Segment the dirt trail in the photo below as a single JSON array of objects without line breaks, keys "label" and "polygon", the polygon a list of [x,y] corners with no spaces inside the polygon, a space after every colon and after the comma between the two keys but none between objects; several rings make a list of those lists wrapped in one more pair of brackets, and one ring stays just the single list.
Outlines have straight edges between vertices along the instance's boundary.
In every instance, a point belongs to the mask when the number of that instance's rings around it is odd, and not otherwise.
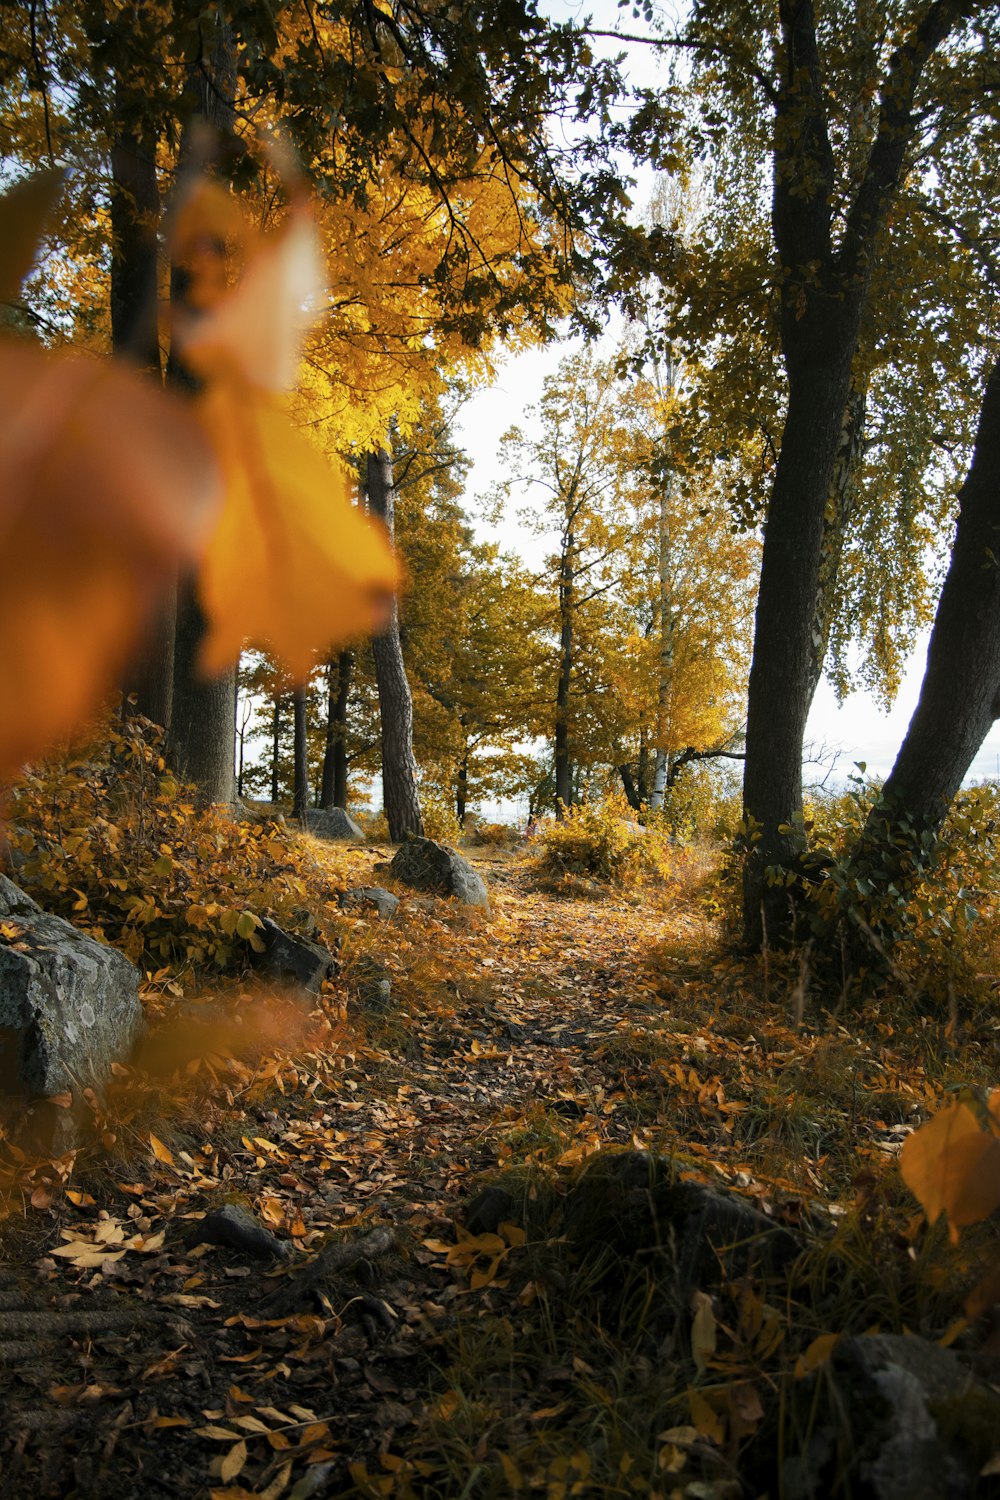
[{"label": "dirt trail", "polygon": [[[422,1418],[434,1354],[460,1294],[455,1271],[421,1243],[442,1232],[487,1175],[511,1163],[577,1158],[600,1143],[631,1143],[638,1121],[621,1063],[636,1024],[661,1006],[662,979],[649,960],[658,944],[703,941],[703,923],[694,911],[651,909],[622,897],[568,900],[539,892],[521,863],[496,854],[477,861],[492,886],[493,912],[487,921],[440,900],[406,897],[393,924],[357,920],[345,936],[343,984],[327,1002],[335,1031],[294,1061],[265,1059],[228,1077],[217,1061],[218,1086],[147,1134],[133,1121],[131,1143],[140,1153],[111,1178],[97,1160],[42,1212],[28,1210],[28,1232],[8,1235],[9,1267],[0,1285],[0,1382],[7,1416],[0,1440],[0,1483],[4,1496],[168,1495],[296,1497],[350,1492],[349,1462],[385,1452]],[[362,1236],[378,1223],[392,1227],[396,1250],[352,1280],[305,1292],[291,1316],[267,1317],[267,1301],[324,1242]],[[244,1206],[296,1245],[296,1265],[288,1272],[231,1247],[194,1244],[200,1218],[224,1200]],[[392,1002],[386,1015],[364,1015],[355,998],[356,974],[375,956],[392,972]],[[381,850],[355,858],[354,880],[368,880]]]}]

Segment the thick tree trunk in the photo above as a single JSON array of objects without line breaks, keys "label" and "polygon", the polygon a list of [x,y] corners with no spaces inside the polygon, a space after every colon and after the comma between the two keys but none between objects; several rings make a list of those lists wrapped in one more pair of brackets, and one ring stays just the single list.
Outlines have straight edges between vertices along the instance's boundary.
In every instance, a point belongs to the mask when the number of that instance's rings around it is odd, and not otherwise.
[{"label": "thick tree trunk", "polygon": [[[959,496],[959,515],[950,561],[930,638],[925,673],[916,709],[890,775],[851,858],[847,883],[857,910],[888,947],[892,940],[892,926],[880,924],[875,914],[891,883],[904,898],[925,866],[946,813],[1000,709],[1000,359],[988,378],[972,462]],[[859,938],[853,946],[863,953],[864,941]],[[867,895],[856,894],[859,879]]]},{"label": "thick tree trunk", "polygon": [[790,380],[789,406],[765,531],[748,697],[744,806],[751,841],[744,869],[744,934],[749,946],[786,938],[795,929],[789,891],[775,871],[794,870],[805,845],[800,815],[802,803],[802,745],[815,685],[813,633],[819,590],[826,504],[839,444],[850,381],[853,340],[842,341],[838,356],[797,372]]},{"label": "thick tree trunk", "polygon": [[[237,665],[212,681],[199,674],[198,656],[206,625],[192,578],[182,578],[178,587],[175,642],[173,702],[168,747],[169,756],[182,775],[197,783],[200,800],[211,803],[232,801],[237,683]],[[225,134],[232,131],[235,118],[232,101],[235,96],[235,55],[231,27],[217,16],[211,52],[194,60],[189,68],[188,94],[193,114]],[[172,356],[167,377],[182,388],[194,389],[195,381]],[[183,278],[172,275],[171,297],[183,298]]]},{"label": "thick tree trunk", "polygon": [[181,777],[196,784],[199,800],[206,803],[232,803],[234,792],[234,752],[237,678],[235,670],[211,681],[198,676],[198,653],[205,630],[205,620],[196,596],[194,580],[188,577],[181,581],[178,598],[173,707],[168,746],[170,760]]},{"label": "thick tree trunk", "polygon": [[339,807],[346,810],[348,790],[347,717],[354,663],[354,653],[346,649],[340,653],[335,661],[330,661],[327,666],[328,706],[326,734],[321,783],[320,806],[325,809]]},{"label": "thick tree trunk", "polygon": [[788,379],[788,407],[765,532],[749,692],[744,807],[749,842],[743,893],[744,936],[751,946],[795,935],[795,909],[783,876],[795,871],[804,844],[801,823],[801,760],[804,731],[816,678],[815,626],[835,588],[838,551],[825,534],[826,514],[843,445],[852,371],[882,228],[899,187],[916,124],[913,99],[925,65],[952,28],[975,7],[970,0],[932,0],[889,60],[878,91],[878,126],[835,243],[832,209],[837,173],[827,116],[827,89],[812,0],[780,0],[780,83],[773,95],[776,118],[772,212],[775,252],[782,280],[781,339]]},{"label": "thick tree trunk", "polygon": [[[417,771],[412,742],[412,701],[402,653],[397,600],[393,599],[388,627],[372,643],[380,705],[383,797],[391,842],[399,842],[409,836],[423,836],[423,827],[417,784]],[[368,455],[366,488],[370,513],[381,518],[392,539],[394,535],[394,492],[391,460],[387,452],[380,450]]]},{"label": "thick tree trunk", "polygon": [[308,756],[307,688],[303,684],[293,690],[293,814],[304,825],[306,821],[309,799]]},{"label": "thick tree trunk", "polygon": [[[155,157],[156,140],[142,138],[126,124],[112,147],[110,206],[112,249],[110,276],[110,303],[112,347],[116,356],[130,360],[158,384],[162,379],[157,317],[157,231],[161,209]],[[143,639],[124,676],[124,694],[134,698],[137,713],[168,729],[170,722],[173,683],[176,585],[166,590],[146,628]]]}]

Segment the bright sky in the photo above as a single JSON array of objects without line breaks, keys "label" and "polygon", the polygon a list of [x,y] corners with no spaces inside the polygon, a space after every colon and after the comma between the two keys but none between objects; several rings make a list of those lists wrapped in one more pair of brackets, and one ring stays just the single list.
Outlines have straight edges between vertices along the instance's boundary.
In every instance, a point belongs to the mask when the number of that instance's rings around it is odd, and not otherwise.
[{"label": "bright sky", "polygon": [[[823,779],[833,752],[839,752],[833,777],[840,782],[853,771],[854,762],[865,761],[869,775],[887,776],[915,706],[926,657],[926,636],[919,641],[909,661],[895,706],[887,715],[867,693],[852,693],[840,707],[831,688],[823,681],[816,693],[805,742],[824,749],[824,764],[805,766],[806,782]],[[469,401],[462,410],[458,431],[474,464],[467,488],[470,495],[484,494],[502,475],[497,459],[497,440],[510,425],[521,422],[525,408],[539,399],[545,377],[553,371],[571,346],[562,343],[512,356],[500,365],[495,384]],[[629,7],[619,10],[615,0],[596,0],[582,5],[563,0],[547,0],[545,7],[554,17],[591,15],[598,27],[642,30],[643,23],[632,22]],[[988,777],[1000,779],[1000,725],[998,721],[975,760],[968,779],[973,782]],[[652,83],[658,70],[654,50],[635,45],[627,49],[627,67],[635,82]],[[645,170],[639,176],[635,200],[640,212],[650,196],[654,176]],[[521,531],[513,516],[498,536],[502,544],[517,551]],[[606,44],[611,51],[619,50],[615,44]]]}]

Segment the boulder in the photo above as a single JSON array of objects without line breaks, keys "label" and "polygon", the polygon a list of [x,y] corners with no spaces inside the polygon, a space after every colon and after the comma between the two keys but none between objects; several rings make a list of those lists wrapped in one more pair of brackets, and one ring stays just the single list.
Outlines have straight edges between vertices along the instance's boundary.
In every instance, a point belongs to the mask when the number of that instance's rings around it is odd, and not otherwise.
[{"label": "boulder", "polygon": [[341,808],[336,807],[328,809],[308,809],[306,815],[306,830],[316,837],[327,840],[363,840],[364,833],[357,823]]},{"label": "boulder", "polygon": [[383,920],[390,920],[399,907],[399,898],[382,887],[357,887],[341,892],[338,897],[338,903],[341,908],[348,911],[367,906],[374,908],[379,918]]},{"label": "boulder", "polygon": [[419,890],[450,896],[468,905],[489,909],[489,899],[485,883],[468,862],[453,849],[426,838],[408,839],[398,848],[390,864],[390,872],[396,879]]},{"label": "boulder", "polygon": [[325,979],[333,977],[337,970],[337,961],[327,949],[318,944],[287,933],[270,918],[263,918],[260,936],[264,943],[264,951],[255,955],[255,966],[277,979],[294,984],[313,994],[318,993]]},{"label": "boulder", "polygon": [[41,1098],[69,1091],[77,1096],[86,1087],[99,1089],[109,1076],[112,1064],[128,1056],[143,1029],[144,1015],[138,996],[140,972],[118,951],[85,934],[60,917],[45,912],[13,882],[0,875],[0,1065],[4,1087]]},{"label": "boulder", "polygon": [[1000,1429],[1000,1394],[976,1382],[955,1353],[914,1335],[873,1334],[840,1339],[827,1368],[800,1384],[801,1423],[810,1436],[799,1453],[785,1453],[783,1494],[790,1500],[815,1500],[842,1493],[840,1471],[845,1451],[853,1454],[849,1494],[857,1500],[960,1500],[977,1492],[977,1473],[994,1456],[996,1432]]}]

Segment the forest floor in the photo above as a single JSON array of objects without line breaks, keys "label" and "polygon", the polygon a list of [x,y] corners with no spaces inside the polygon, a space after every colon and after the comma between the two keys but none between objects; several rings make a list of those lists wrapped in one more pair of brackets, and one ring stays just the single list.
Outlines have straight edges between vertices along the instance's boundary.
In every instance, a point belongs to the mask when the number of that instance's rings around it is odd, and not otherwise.
[{"label": "forest floor", "polygon": [[[940,1224],[931,1232],[898,1178],[899,1144],[951,1088],[996,1076],[998,1030],[993,1007],[935,1018],[904,999],[858,1019],[814,1008],[797,961],[737,962],[717,926],[714,857],[679,849],[666,882],[630,893],[595,887],[545,888],[527,850],[466,849],[491,888],[490,915],[406,891],[392,921],[340,914],[334,897],[348,885],[383,884],[386,850],[309,842],[320,928],[339,943],[340,973],[316,1003],[237,984],[183,1004],[161,997],[143,1058],[120,1075],[93,1144],[53,1162],[34,1162],[3,1145],[8,1205],[0,1286],[0,1492],[7,1496],[307,1500],[306,1496],[497,1497],[525,1493],[719,1500],[777,1492],[774,1466],[799,1443],[793,1396],[843,1331],[912,1329],[944,1343],[984,1340],[963,1316],[963,1297],[996,1252],[991,1230],[951,1244]],[[590,1159],[612,1149],[666,1160],[675,1180],[729,1188],[795,1237],[796,1263],[776,1281],[723,1277],[668,1310],[661,1280],[668,1246],[629,1244],[627,1223],[586,1236],[564,1211]],[[290,1247],[281,1260],[199,1240],[199,1225],[224,1203],[246,1210]],[[390,974],[389,1005],[370,980]]]}]

